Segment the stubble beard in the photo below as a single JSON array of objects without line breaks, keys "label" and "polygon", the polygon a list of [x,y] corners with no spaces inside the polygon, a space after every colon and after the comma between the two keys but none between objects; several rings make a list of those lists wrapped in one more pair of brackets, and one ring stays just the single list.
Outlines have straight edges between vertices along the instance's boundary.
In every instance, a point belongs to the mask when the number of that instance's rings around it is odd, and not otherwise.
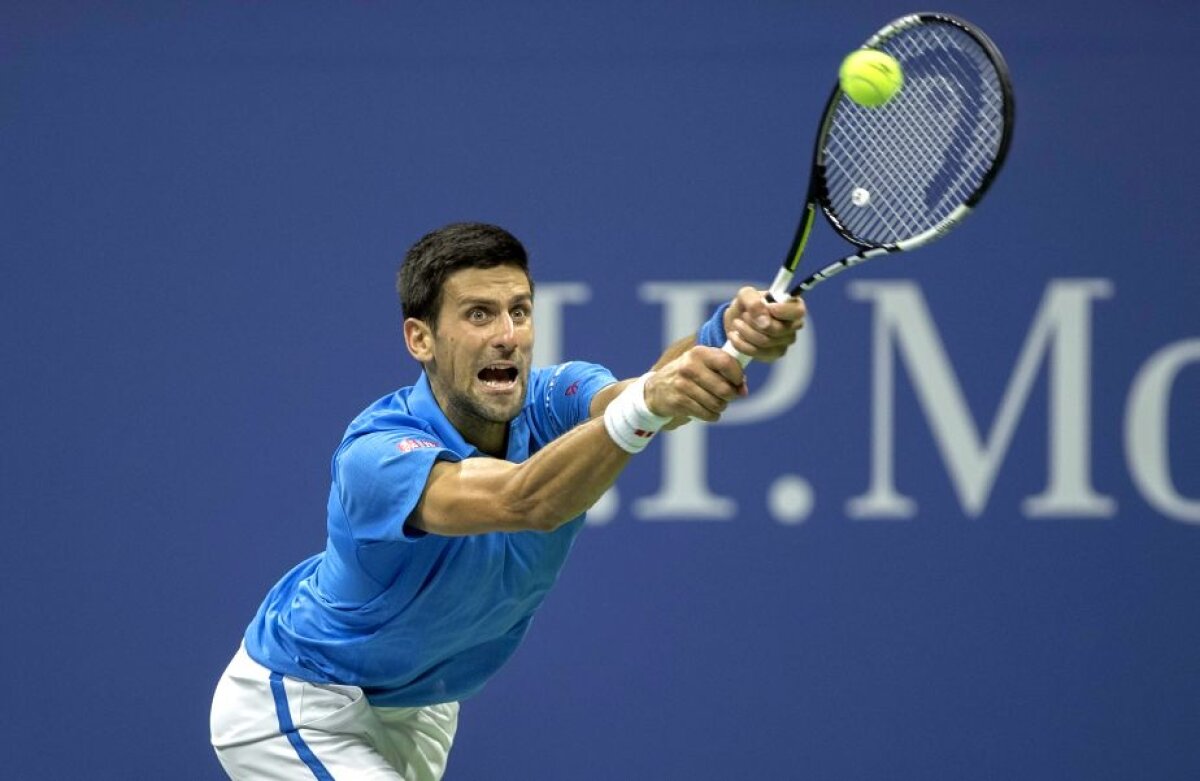
[{"label": "stubble beard", "polygon": [[441,385],[443,393],[434,395],[442,395],[445,401],[445,414],[465,436],[479,429],[484,429],[494,426],[505,426],[516,418],[523,406],[528,387],[528,374],[521,373],[518,378],[514,397],[510,400],[480,398],[470,391],[443,385],[437,381],[435,368],[429,377],[437,385]]}]

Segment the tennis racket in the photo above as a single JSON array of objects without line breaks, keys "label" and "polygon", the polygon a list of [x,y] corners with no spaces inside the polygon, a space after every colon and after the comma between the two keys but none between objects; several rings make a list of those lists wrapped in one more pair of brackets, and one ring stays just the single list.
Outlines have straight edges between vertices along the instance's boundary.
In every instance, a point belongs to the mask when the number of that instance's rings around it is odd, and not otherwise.
[{"label": "tennis racket", "polygon": [[[998,49],[986,35],[962,19],[943,13],[918,13],[896,19],[867,40],[861,48],[881,50],[896,59],[904,72],[903,86],[895,96],[879,107],[865,107],[854,102],[836,85],[827,103],[818,132],[804,211],[783,264],[769,288],[768,300],[779,301],[802,295],[840,272],[876,257],[916,249],[946,235],[973,210],[989,188],[1006,156],[1014,124],[1014,106],[1009,71]],[[834,230],[860,250],[793,282],[819,209]],[[723,348],[745,365],[750,361],[727,341]]]}]

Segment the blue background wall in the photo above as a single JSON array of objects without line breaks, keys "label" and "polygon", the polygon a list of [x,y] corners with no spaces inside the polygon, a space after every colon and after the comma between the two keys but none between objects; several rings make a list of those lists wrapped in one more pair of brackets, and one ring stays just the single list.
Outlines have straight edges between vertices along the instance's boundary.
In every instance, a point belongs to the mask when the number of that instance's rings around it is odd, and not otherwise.
[{"label": "blue background wall", "polygon": [[[402,347],[391,279],[402,251],[424,231],[458,218],[500,222],[526,241],[547,296],[574,296],[557,325],[542,321],[543,347],[634,374],[654,358],[671,329],[650,282],[767,283],[787,244],[801,196],[814,124],[841,55],[909,7],[887,2],[760,2],[182,4],[6,2],[0,10],[0,221],[3,445],[0,457],[2,664],[10,690],[0,716],[4,778],[221,778],[206,741],[210,691],[264,592],[284,570],[322,545],[328,460],[347,421],[364,405],[417,375]],[[1019,125],[1009,164],[978,214],[947,240],[912,257],[878,262],[814,292],[806,346],[791,370],[755,368],[754,384],[780,392],[778,407],[699,434],[691,463],[665,440],[637,460],[583,537],[522,652],[482,695],[466,704],[449,779],[888,778],[1182,779],[1200,777],[1200,322],[1195,247],[1197,6],[1186,2],[959,2],[947,7],[984,27],[1008,55],[1017,90]],[[1007,401],[1019,413],[976,512],[964,504],[932,412],[920,400],[936,363],[905,362],[884,305],[917,295],[942,344],[981,444]],[[1025,500],[1044,491],[1063,441],[1083,454],[1094,507],[1037,517]],[[893,461],[895,489],[916,504],[906,520],[853,512],[875,478],[872,447]],[[669,471],[726,520],[650,511]],[[1086,431],[1067,431],[1051,378],[1080,367],[1059,398],[1083,413]],[[1037,371],[1023,401],[1007,390],[1026,351]],[[809,264],[831,260],[840,247],[825,234],[812,245]],[[1025,350],[1040,321],[1059,339]],[[892,428],[873,415],[873,399],[895,410]],[[887,355],[895,359],[891,390],[880,376]]]}]

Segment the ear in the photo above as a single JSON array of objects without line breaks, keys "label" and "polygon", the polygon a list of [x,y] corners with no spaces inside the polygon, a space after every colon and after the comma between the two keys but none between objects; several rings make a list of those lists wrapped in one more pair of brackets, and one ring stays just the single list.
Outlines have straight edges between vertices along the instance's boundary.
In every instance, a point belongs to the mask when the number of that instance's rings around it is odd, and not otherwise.
[{"label": "ear", "polygon": [[432,360],[434,336],[432,330],[428,324],[421,320],[409,317],[403,322],[403,330],[406,347],[414,359],[421,363],[426,363]]}]

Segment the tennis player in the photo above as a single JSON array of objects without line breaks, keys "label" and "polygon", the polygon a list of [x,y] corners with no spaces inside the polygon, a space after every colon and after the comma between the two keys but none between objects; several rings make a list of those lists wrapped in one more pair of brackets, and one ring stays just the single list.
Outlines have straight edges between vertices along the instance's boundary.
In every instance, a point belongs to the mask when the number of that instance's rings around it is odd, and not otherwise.
[{"label": "tennis player", "polygon": [[457,222],[423,237],[407,253],[398,277],[406,348],[424,370],[415,384],[376,401],[351,422],[332,460],[326,548],[286,573],[267,595],[216,688],[211,711],[211,741],[226,772],[234,779],[400,779],[426,781],[442,778],[455,734],[460,701],[478,692],[515,652],[583,525],[584,514],[658,431],[695,419],[715,422],[730,401],[747,392],[738,361],[717,347],[728,337],[741,352],[758,360],[775,360],[792,344],[806,314],[802,301],[769,304],[752,288],[744,288],[699,331],[670,346],[645,376],[619,382],[602,366],[578,361],[542,368],[531,368],[534,288],[524,247],[498,226]]}]

